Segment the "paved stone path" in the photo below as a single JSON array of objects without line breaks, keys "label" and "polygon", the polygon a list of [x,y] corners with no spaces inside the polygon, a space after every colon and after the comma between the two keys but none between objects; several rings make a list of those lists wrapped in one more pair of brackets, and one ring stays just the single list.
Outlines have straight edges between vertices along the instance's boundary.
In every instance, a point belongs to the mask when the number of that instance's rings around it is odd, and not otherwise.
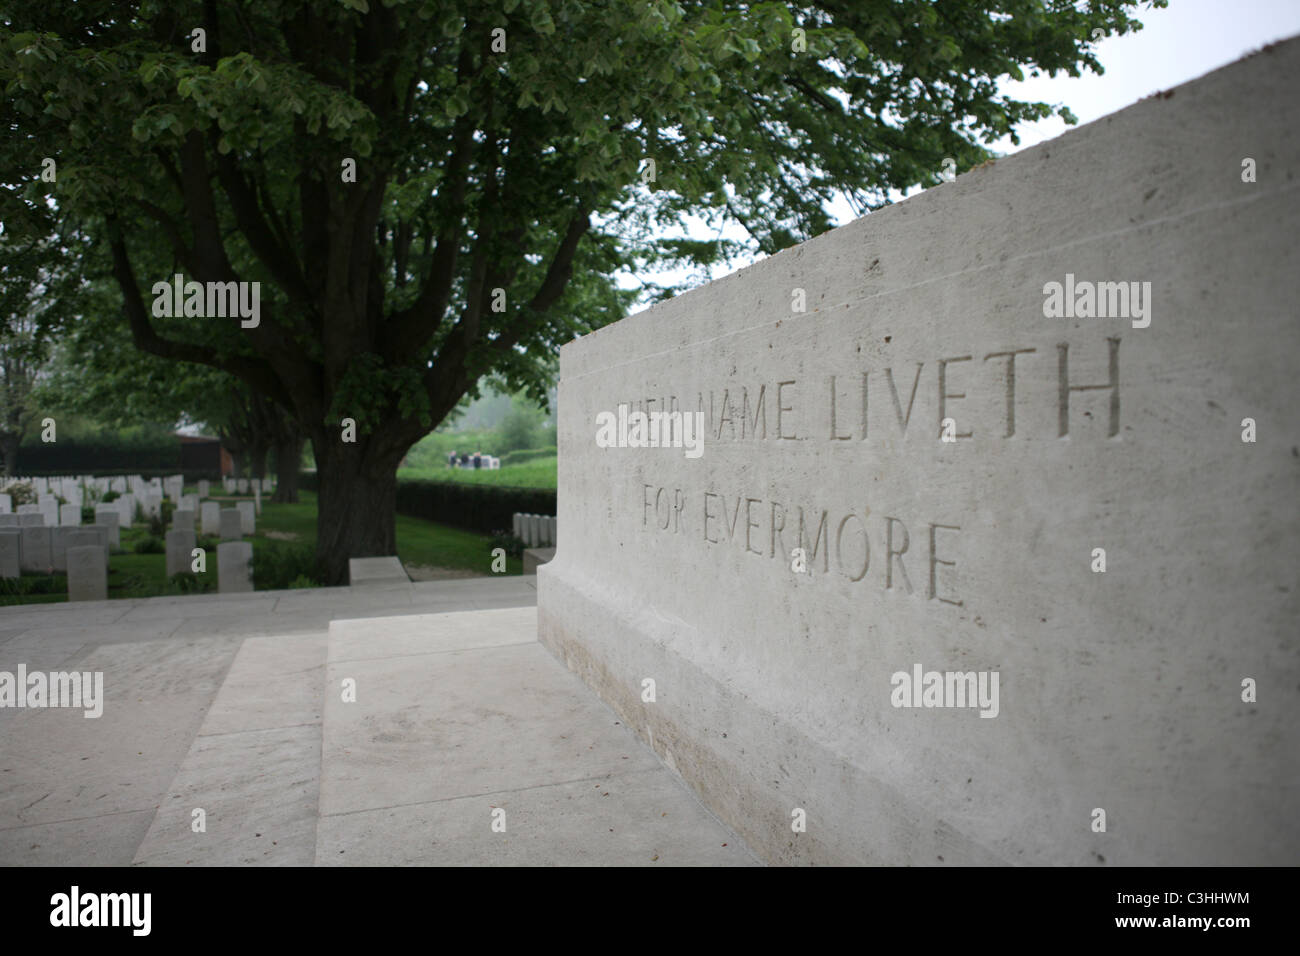
[{"label": "paved stone path", "polygon": [[[81,710],[0,708],[0,865],[260,865],[443,864],[754,865],[755,858],[591,692],[536,642],[535,578],[482,578],[377,586],[0,608],[0,671],[103,671],[104,716],[86,720]],[[344,680],[355,681],[355,702],[343,702]],[[195,809],[202,809],[206,831],[194,833]]]}]

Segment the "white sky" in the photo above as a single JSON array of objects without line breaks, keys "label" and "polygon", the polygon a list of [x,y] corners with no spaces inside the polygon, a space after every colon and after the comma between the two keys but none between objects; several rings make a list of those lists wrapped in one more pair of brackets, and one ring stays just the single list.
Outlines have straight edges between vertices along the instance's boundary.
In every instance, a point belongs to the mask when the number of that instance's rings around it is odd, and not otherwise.
[{"label": "white sky", "polygon": [[[1018,99],[1066,105],[1073,111],[1081,126],[1130,105],[1158,91],[1170,89],[1237,60],[1270,43],[1300,34],[1300,0],[1172,0],[1166,9],[1151,9],[1142,4],[1135,15],[1145,28],[1127,35],[1104,38],[1097,48],[1097,58],[1106,71],[1102,76],[1086,70],[1081,76],[1031,77],[1020,83],[1005,78],[1001,89]],[[1014,147],[1008,137],[990,147],[997,153],[1014,153],[1078,128],[1055,118],[1020,125],[1020,144]],[[697,271],[682,270],[654,275],[653,284],[680,282],[694,274],[694,285],[706,278]],[[686,232],[694,239],[713,238],[717,232],[697,220]],[[762,258],[756,257],[713,269],[711,277],[716,279]],[[853,218],[846,205],[834,209],[839,225]],[[738,226],[725,229],[725,237],[744,240],[746,235]],[[641,283],[628,276],[618,276],[621,288],[637,287]]]}]

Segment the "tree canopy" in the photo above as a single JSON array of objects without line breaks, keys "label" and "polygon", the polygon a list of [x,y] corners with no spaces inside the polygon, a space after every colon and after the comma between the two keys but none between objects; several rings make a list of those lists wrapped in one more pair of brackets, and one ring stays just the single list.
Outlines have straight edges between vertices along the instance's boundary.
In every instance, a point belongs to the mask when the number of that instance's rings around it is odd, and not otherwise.
[{"label": "tree canopy", "polygon": [[[539,395],[558,344],[622,316],[630,300],[611,276],[655,263],[710,261],[729,252],[722,243],[666,238],[665,232],[693,212],[741,222],[759,250],[770,253],[829,228],[828,202],[841,195],[863,212],[886,201],[890,190],[937,182],[947,157],[963,169],[986,158],[985,146],[1025,121],[1068,110],[1007,98],[998,80],[1032,73],[1097,69],[1094,34],[1136,30],[1132,0],[829,0],[795,5],[727,0],[139,0],[135,2],[6,0],[0,10],[0,79],[6,90],[0,215],[18,229],[57,205],[109,252],[128,332],[137,347],[166,359],[221,368],[289,411],[313,443],[321,477],[321,556],[337,581],[349,556],[393,553],[392,476],[400,457],[490,371]],[[158,315],[150,290],[176,273],[198,282],[260,282],[260,322]],[[356,443],[340,441],[342,418],[357,421]]]}]

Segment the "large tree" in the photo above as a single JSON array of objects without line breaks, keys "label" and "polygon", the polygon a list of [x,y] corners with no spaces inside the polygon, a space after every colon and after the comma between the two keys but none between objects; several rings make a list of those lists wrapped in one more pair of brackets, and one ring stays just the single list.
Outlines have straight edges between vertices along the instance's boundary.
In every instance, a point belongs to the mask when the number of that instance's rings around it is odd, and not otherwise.
[{"label": "large tree", "polygon": [[[0,78],[7,91],[5,157],[28,172],[27,202],[47,197],[80,216],[109,249],[133,343],[163,358],[220,367],[290,411],[312,442],[320,475],[319,554],[332,582],[345,580],[348,557],[394,553],[395,468],[410,445],[441,420],[481,375],[496,370],[514,387],[543,388],[538,364],[565,339],[618,317],[625,302],[607,279],[616,269],[669,257],[704,260],[720,255],[722,244],[655,240],[689,212],[719,212],[741,223],[762,251],[774,251],[830,227],[826,203],[843,194],[861,211],[886,201],[888,190],[935,182],[948,156],[962,168],[985,158],[984,143],[1053,111],[1048,105],[1015,102],[997,91],[999,77],[1095,67],[1093,30],[1119,34],[1135,28],[1131,0],[830,0],[796,5],[728,0],[125,0],[3,0]],[[173,265],[197,282],[261,281],[261,323],[159,317],[151,307],[153,283],[167,279]],[[57,185],[37,179],[47,156],[57,163]],[[356,421],[356,442],[344,441],[343,419]]]}]

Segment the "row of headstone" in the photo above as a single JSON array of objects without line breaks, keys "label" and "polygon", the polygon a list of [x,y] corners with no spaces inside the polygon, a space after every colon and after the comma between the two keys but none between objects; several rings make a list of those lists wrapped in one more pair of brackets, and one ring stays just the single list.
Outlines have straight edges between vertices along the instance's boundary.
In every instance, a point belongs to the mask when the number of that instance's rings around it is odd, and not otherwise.
[{"label": "row of headstone", "polygon": [[223,486],[227,494],[246,494],[258,492],[271,492],[274,488],[274,482],[272,478],[252,479],[224,477]]},{"label": "row of headstone", "polygon": [[[251,592],[253,588],[251,573],[252,545],[248,542],[235,540],[221,542],[217,548],[218,592],[223,593]],[[196,535],[193,528],[185,529],[174,529],[166,533],[166,572],[168,576],[192,572],[194,552],[197,548]],[[236,521],[240,515],[233,509],[225,509],[223,516],[231,514]]]},{"label": "row of headstone", "polygon": [[556,517],[522,513],[515,513],[512,518],[512,531],[515,537],[523,540],[528,547],[554,547],[556,542]]},{"label": "row of headstone", "polygon": [[92,546],[98,549],[106,566],[116,529],[107,525],[92,525],[80,527],[64,526],[53,528],[35,524],[17,526],[0,524],[0,577],[16,578],[24,571],[39,573],[68,570],[68,552],[74,548]]}]

